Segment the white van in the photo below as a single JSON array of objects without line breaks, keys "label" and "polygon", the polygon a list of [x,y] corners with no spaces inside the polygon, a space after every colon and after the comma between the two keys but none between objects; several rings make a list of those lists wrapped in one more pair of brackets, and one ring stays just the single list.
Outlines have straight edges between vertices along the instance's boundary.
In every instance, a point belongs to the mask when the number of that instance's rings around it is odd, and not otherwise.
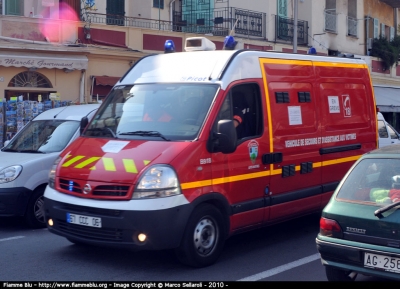
[{"label": "white van", "polygon": [[48,181],[48,173],[53,163],[60,153],[69,143],[80,135],[80,122],[83,117],[87,117],[91,119],[99,106],[99,104],[88,104],[86,105],[78,105],[56,108],[45,111],[39,115],[23,127],[0,151],[0,216],[24,216],[25,220],[30,227],[37,228],[45,226],[43,210],[43,194]]},{"label": "white van", "polygon": [[379,140],[379,147],[383,147],[389,145],[396,144],[400,143],[400,138],[399,134],[391,125],[386,122],[382,114],[383,113],[378,112],[377,115],[378,126]]}]

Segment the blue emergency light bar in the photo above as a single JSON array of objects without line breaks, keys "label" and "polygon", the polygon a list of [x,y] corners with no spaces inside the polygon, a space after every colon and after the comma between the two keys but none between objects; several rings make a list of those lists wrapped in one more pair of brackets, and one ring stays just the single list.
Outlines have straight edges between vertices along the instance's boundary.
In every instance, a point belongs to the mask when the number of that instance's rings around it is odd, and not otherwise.
[{"label": "blue emergency light bar", "polygon": [[166,40],[164,48],[164,52],[167,53],[171,53],[175,52],[175,45],[173,41],[171,40]]},{"label": "blue emergency light bar", "polygon": [[237,40],[236,42],[233,36],[226,36],[224,42],[224,44],[223,49],[226,50],[231,50],[235,49],[235,47],[237,43]]}]

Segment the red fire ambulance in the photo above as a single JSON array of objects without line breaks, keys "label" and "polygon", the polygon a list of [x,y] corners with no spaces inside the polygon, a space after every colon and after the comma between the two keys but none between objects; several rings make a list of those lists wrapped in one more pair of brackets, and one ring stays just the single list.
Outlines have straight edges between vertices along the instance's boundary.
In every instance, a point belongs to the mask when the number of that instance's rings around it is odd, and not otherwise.
[{"label": "red fire ambulance", "polygon": [[[367,65],[362,60],[354,59],[245,50],[215,50],[215,45],[205,38],[186,39],[186,52],[168,53],[143,57],[117,83],[81,136],[64,150],[52,168],[48,187],[45,192],[45,214],[49,231],[62,236],[75,243],[122,247],[141,250],[175,249],[177,258],[185,264],[198,267],[210,265],[216,261],[222,250],[225,239],[234,234],[272,224],[321,210],[348,169],[361,155],[377,147],[377,122],[372,84]],[[167,47],[173,51],[174,45],[168,42]]]}]

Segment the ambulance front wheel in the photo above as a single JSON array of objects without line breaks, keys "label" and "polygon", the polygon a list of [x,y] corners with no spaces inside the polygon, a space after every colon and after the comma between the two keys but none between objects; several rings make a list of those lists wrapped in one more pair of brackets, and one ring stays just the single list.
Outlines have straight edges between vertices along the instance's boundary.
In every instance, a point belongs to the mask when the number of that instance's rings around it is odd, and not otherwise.
[{"label": "ambulance front wheel", "polygon": [[208,204],[203,204],[196,208],[190,217],[180,245],[175,251],[177,257],[179,261],[187,265],[195,267],[204,267],[213,264],[219,257],[223,249],[225,238],[225,229],[223,216],[215,206]]}]

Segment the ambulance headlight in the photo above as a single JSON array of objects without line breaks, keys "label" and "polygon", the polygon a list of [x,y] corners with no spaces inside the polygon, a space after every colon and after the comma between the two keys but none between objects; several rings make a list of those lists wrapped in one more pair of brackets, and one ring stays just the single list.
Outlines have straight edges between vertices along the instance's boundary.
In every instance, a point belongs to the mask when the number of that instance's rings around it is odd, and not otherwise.
[{"label": "ambulance headlight", "polygon": [[181,194],[180,186],[178,180],[177,176],[175,172],[171,167],[167,166],[155,166],[148,169],[146,173],[141,177],[135,190],[133,194],[132,199],[152,198],[159,198],[172,196],[176,195]]},{"label": "ambulance headlight", "polygon": [[49,175],[49,179],[48,183],[49,187],[50,187],[54,189],[55,187],[55,178],[57,165],[58,165],[62,158],[60,157],[58,157],[55,161],[50,170]]},{"label": "ambulance headlight", "polygon": [[5,183],[10,182],[14,180],[19,176],[22,171],[22,166],[18,165],[13,165],[15,166],[10,166],[5,168],[0,171],[0,183]]}]

